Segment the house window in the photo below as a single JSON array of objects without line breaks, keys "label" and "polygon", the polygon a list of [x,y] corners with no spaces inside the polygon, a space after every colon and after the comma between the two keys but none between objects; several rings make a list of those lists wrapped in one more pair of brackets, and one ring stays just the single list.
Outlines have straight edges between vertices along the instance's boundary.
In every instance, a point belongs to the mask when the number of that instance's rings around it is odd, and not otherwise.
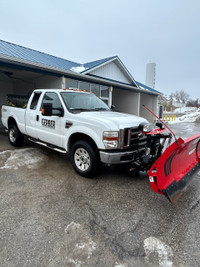
[{"label": "house window", "polygon": [[100,98],[108,105],[110,105],[110,87],[108,86],[104,86],[99,84],[95,84],[83,81],[73,80],[75,79],[66,78],[66,83],[65,87],[68,89],[76,88],[87,91],[87,92],[91,92],[93,93]]},{"label": "house window", "polygon": [[78,81],[77,80],[69,79],[67,77],[66,82],[66,87],[67,89],[72,88],[78,88]]},{"label": "house window", "polygon": [[108,107],[109,105],[109,100],[107,99],[101,99]]},{"label": "house window", "polygon": [[99,98],[100,94],[100,85],[96,84],[92,84],[90,85],[91,87],[91,92],[98,96]]},{"label": "house window", "polygon": [[109,87],[105,86],[101,86],[101,97],[104,97],[109,98]]},{"label": "house window", "polygon": [[101,89],[101,93],[100,98],[109,106],[110,106],[109,101],[109,97],[110,91],[108,86],[101,86],[100,89]]},{"label": "house window", "polygon": [[82,90],[86,90],[84,91],[90,92],[90,84],[86,82],[79,81],[78,84],[78,88]]}]

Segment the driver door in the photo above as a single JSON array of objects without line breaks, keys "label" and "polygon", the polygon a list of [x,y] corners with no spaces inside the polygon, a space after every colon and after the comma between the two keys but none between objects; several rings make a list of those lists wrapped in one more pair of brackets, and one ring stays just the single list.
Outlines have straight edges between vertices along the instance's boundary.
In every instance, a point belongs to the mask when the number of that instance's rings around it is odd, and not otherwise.
[{"label": "driver door", "polygon": [[[62,104],[57,93],[55,92],[46,92],[44,95],[40,109],[38,110],[37,117],[36,127],[37,131],[37,138],[42,141],[59,147],[63,147],[63,130],[65,126],[64,111]],[[52,115],[48,116],[42,114],[42,109],[43,105],[48,103],[52,104]],[[62,115],[61,114],[60,110],[63,110]]]}]

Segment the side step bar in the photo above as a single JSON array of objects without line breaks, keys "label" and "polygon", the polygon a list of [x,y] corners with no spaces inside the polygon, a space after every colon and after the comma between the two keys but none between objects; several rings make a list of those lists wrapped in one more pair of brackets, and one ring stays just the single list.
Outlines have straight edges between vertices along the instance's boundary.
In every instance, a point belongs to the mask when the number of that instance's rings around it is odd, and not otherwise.
[{"label": "side step bar", "polygon": [[29,141],[33,142],[46,147],[56,151],[62,153],[66,154],[67,152],[65,149],[55,146],[51,144],[46,143],[33,138],[28,138]]}]

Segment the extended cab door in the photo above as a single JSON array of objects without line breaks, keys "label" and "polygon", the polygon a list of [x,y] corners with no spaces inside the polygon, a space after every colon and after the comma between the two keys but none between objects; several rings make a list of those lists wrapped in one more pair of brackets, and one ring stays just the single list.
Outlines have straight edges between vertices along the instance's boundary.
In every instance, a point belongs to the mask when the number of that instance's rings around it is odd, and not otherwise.
[{"label": "extended cab door", "polygon": [[26,119],[25,117],[26,125],[26,129],[27,135],[32,136],[30,137],[37,138],[38,136],[38,134],[36,130],[37,115],[36,111],[38,108],[38,104],[42,93],[38,91],[34,92],[31,99],[30,100],[30,104],[28,104],[26,112]]},{"label": "extended cab door", "polygon": [[[63,147],[63,133],[62,135],[65,126],[64,111],[61,101],[59,98],[58,94],[55,92],[46,92],[43,97],[42,101],[41,106],[37,111],[37,118],[36,125],[37,137],[38,139],[47,143],[55,145],[59,147]],[[45,104],[53,106],[52,107],[51,115],[42,114],[42,109]]]}]

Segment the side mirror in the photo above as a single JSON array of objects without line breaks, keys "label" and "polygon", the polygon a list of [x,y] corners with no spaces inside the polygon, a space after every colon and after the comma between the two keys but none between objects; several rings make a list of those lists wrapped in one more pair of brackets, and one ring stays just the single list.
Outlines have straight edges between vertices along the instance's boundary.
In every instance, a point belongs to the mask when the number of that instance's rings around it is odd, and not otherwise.
[{"label": "side mirror", "polygon": [[52,109],[52,103],[43,103],[42,108],[42,115],[45,116],[52,116],[52,111],[53,107]]}]

